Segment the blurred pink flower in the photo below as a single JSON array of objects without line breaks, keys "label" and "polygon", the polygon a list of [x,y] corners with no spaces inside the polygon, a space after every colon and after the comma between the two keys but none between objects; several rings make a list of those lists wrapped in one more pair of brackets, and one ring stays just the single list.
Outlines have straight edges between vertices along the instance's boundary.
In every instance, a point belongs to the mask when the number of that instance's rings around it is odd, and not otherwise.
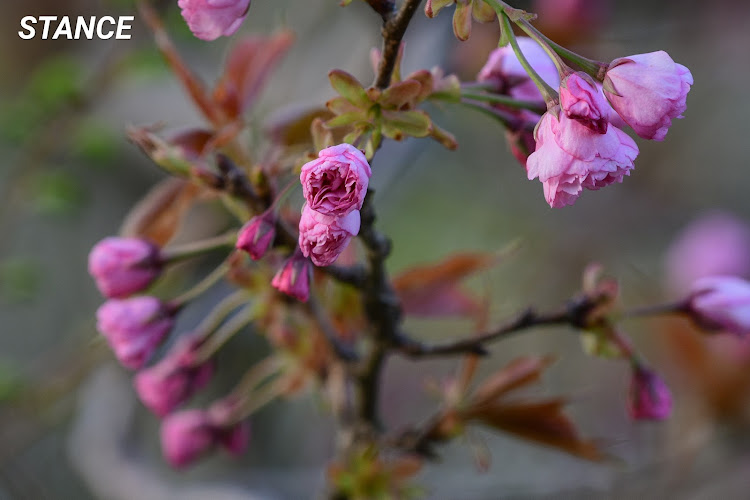
[{"label": "blurred pink flower", "polygon": [[162,273],[162,261],[159,248],[147,240],[135,238],[108,237],[96,244],[90,252],[88,262],[88,269],[101,293],[108,298],[122,298],[144,290]]},{"label": "blurred pink flower", "polygon": [[663,380],[654,372],[645,368],[638,366],[633,369],[629,390],[628,411],[632,419],[643,420],[664,420],[670,416],[672,409],[672,398],[669,389]]},{"label": "blurred pink flower", "polygon": [[303,302],[307,301],[309,297],[310,283],[312,271],[312,266],[310,260],[302,255],[299,250],[286,260],[282,267],[276,274],[271,282],[272,286],[278,290]]},{"label": "blurred pink flower", "polygon": [[692,285],[689,307],[694,320],[705,329],[726,331],[744,337],[750,334],[750,282],[733,276],[713,276],[699,279]]},{"label": "blurred pink flower", "polygon": [[577,72],[569,75],[561,82],[559,95],[561,108],[568,117],[576,120],[591,130],[600,134],[605,134],[607,130],[609,114],[611,108],[591,77],[583,72]]},{"label": "blurred pink flower", "polygon": [[319,152],[319,158],[305,164],[302,168],[300,178],[303,188],[303,194],[311,209],[324,215],[343,216],[355,210],[361,209],[367,190],[369,179],[372,174],[370,166],[363,153],[352,145],[344,143],[324,149]]},{"label": "blurred pink flower", "polygon": [[[484,66],[480,71],[477,77],[477,81],[495,85],[494,91],[500,94],[508,95],[516,99],[545,103],[539,90],[523,68],[510,45],[506,45],[491,52]],[[517,40],[521,51],[534,69],[544,81],[554,88],[558,87],[560,83],[559,74],[553,62],[541,46],[530,38],[518,36]]]},{"label": "blurred pink flower", "polygon": [[133,369],[141,368],[157,348],[174,324],[173,312],[167,305],[157,298],[149,296],[142,296],[126,299],[112,299],[104,303],[97,311],[97,328],[107,339],[117,358],[123,366]]},{"label": "blurred pink flower", "polygon": [[727,275],[750,278],[750,227],[741,220],[729,214],[720,212],[713,212],[704,215],[689,224],[676,239],[666,254],[666,282],[671,293],[676,296],[682,296],[687,293],[694,282],[703,277]]},{"label": "blurred pink flower", "polygon": [[196,392],[207,385],[213,373],[213,367],[210,361],[195,365],[195,355],[202,342],[199,336],[191,334],[178,340],[174,347],[163,359],[153,366],[140,371],[134,378],[134,386],[142,402],[158,416],[163,417],[168,414],[191,397]]},{"label": "blurred pink flower", "polygon": [[559,112],[559,118],[552,112],[548,112],[542,118],[536,132],[536,151],[529,156],[527,163],[527,173],[530,180],[538,177],[543,184],[545,197],[551,207],[557,208],[573,204],[581,193],[583,188],[595,190],[615,182],[622,182],[623,177],[629,174],[638,153],[638,148],[632,139],[616,127],[610,126],[605,134],[596,133],[575,120],[569,119],[564,112]]},{"label": "blurred pink flower", "polygon": [[236,248],[243,250],[248,253],[253,260],[258,260],[263,257],[273,241],[275,234],[275,218],[272,211],[268,211],[263,214],[253,217],[241,228],[236,244]]},{"label": "blurred pink flower", "polygon": [[178,5],[182,10],[182,15],[194,35],[202,40],[211,41],[223,36],[230,36],[236,32],[244,20],[250,6],[251,0],[179,0]]},{"label": "blurred pink flower", "polygon": [[664,139],[673,119],[682,117],[682,113],[686,110],[686,98],[694,79],[686,66],[675,63],[664,50],[645,54],[641,54],[615,59],[610,65],[604,81],[605,94],[614,108],[623,119],[640,137],[660,141]]},{"label": "blurred pink flower", "polygon": [[327,266],[333,263],[348,245],[352,237],[358,234],[360,227],[360,213],[357,209],[342,217],[333,217],[321,214],[311,209],[308,204],[304,206],[299,225],[299,246],[304,256],[309,257],[316,266]]}]

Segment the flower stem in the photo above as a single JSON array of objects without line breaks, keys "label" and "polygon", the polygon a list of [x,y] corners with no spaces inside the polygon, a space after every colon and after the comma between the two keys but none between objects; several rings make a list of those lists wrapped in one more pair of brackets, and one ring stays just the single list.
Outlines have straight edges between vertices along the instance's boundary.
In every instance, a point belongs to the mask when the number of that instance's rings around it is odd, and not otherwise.
[{"label": "flower stem", "polygon": [[510,113],[490,107],[483,103],[472,99],[462,98],[461,103],[464,105],[482,112],[498,120],[507,128],[514,131],[519,129],[521,126],[521,120]]},{"label": "flower stem", "polygon": [[231,312],[247,302],[249,295],[245,290],[238,290],[222,299],[204,319],[199,324],[195,329],[198,334],[206,338],[216,330]]},{"label": "flower stem", "polygon": [[228,260],[224,260],[221,264],[202,280],[181,295],[171,301],[171,304],[177,309],[181,308],[204,293],[226,275],[230,268]]},{"label": "flower stem", "polygon": [[256,315],[256,304],[250,302],[240,310],[210,336],[209,336],[196,355],[196,364],[203,363],[209,359],[229,340],[244,327],[252,321]]},{"label": "flower stem", "polygon": [[480,93],[468,91],[462,91],[462,97],[473,100],[485,102],[493,104],[500,104],[508,107],[520,109],[527,109],[542,114],[546,111],[546,108],[538,102],[532,101],[518,100],[505,95]]},{"label": "flower stem", "polygon": [[207,239],[182,245],[172,248],[167,248],[162,251],[162,259],[165,264],[170,264],[207,253],[211,251],[225,247],[230,247],[234,246],[237,236],[237,231],[233,230],[222,235]]}]

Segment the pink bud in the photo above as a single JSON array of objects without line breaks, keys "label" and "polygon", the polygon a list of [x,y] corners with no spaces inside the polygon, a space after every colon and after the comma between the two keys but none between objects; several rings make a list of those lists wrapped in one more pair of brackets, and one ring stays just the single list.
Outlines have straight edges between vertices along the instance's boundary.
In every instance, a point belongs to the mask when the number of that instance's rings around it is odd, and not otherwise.
[{"label": "pink bud", "polygon": [[134,386],[142,402],[158,416],[163,417],[185,402],[208,383],[213,372],[213,367],[210,362],[195,364],[195,355],[203,340],[198,335],[188,335],[178,340],[174,347],[160,362],[149,368],[140,371],[134,378]]},{"label": "pink bud", "polygon": [[234,456],[242,455],[247,449],[250,437],[250,423],[246,420],[235,422],[236,414],[242,403],[243,402],[231,395],[214,403],[208,410],[211,420],[217,428],[217,442],[228,452]]},{"label": "pink bud", "polygon": [[217,443],[217,434],[216,429],[210,418],[208,413],[202,410],[186,410],[169,415],[162,421],[161,430],[161,443],[164,456],[171,465],[179,468],[184,467],[210,452]]},{"label": "pink bud", "polygon": [[[544,103],[544,100],[539,90],[523,68],[510,45],[493,50],[484,66],[480,71],[477,78],[478,81],[493,84],[497,93],[509,95],[515,99],[533,101]],[[529,37],[517,37],[519,48],[534,69],[544,81],[554,88],[559,86],[560,79],[556,66],[541,46]]]},{"label": "pink bud", "polygon": [[664,139],[673,119],[682,117],[682,113],[686,110],[686,98],[694,79],[686,66],[675,63],[665,51],[659,51],[646,54],[640,54],[614,60],[610,65],[604,81],[604,90],[612,106],[628,125],[642,138],[660,141]]},{"label": "pink bud", "polygon": [[277,272],[272,281],[272,286],[278,290],[303,302],[308,301],[312,268],[310,260],[304,257],[299,250],[286,260],[286,261],[281,269]]},{"label": "pink bud", "polygon": [[133,369],[140,369],[153,353],[166,335],[172,329],[174,321],[173,316],[174,312],[165,304],[157,298],[149,296],[141,296],[127,299],[112,299],[104,303],[97,311],[97,328],[107,339],[117,358],[123,366]]},{"label": "pink bud", "polygon": [[109,237],[101,241],[94,246],[89,255],[88,267],[89,272],[96,282],[98,288],[102,294],[109,298],[122,298],[141,291],[148,287],[160,274],[162,270],[162,262],[159,248],[147,240],[136,238]]},{"label": "pink bud", "polygon": [[689,305],[694,320],[702,327],[713,330],[723,330],[744,337],[750,334],[750,282],[731,276],[714,276],[702,278],[696,281],[692,287]]},{"label": "pink bud", "polygon": [[182,15],[190,29],[197,38],[208,41],[214,40],[221,36],[230,36],[236,32],[244,20],[250,6],[251,0],[179,0],[178,5],[182,10]]},{"label": "pink bud", "polygon": [[253,260],[258,260],[263,257],[273,241],[275,234],[275,219],[273,213],[270,211],[254,217],[244,225],[240,231],[236,245],[236,248],[246,251]]},{"label": "pink bud", "polygon": [[629,392],[628,407],[629,414],[633,419],[642,420],[664,420],[670,416],[672,409],[672,399],[669,389],[663,380],[655,373],[643,367],[639,366],[633,369]]},{"label": "pink bud", "polygon": [[576,120],[591,130],[603,135],[607,130],[609,113],[611,108],[591,77],[583,72],[577,72],[569,75],[562,82],[560,88],[560,103],[563,111],[568,117]]},{"label": "pink bud", "polygon": [[358,234],[360,227],[360,213],[357,209],[342,217],[333,217],[321,214],[311,209],[308,204],[304,206],[299,226],[299,245],[303,255],[310,258],[316,266],[327,266],[333,263],[348,245],[352,237]]},{"label": "pink bud", "polygon": [[536,151],[529,156],[527,163],[527,173],[530,180],[538,177],[543,184],[545,197],[550,206],[556,208],[573,204],[584,188],[595,191],[614,182],[622,182],[623,177],[629,174],[639,150],[634,141],[625,133],[613,126],[609,126],[604,134],[594,132],[576,120],[571,119],[563,112],[559,113],[559,119],[554,112],[547,112],[542,118],[536,130]]},{"label": "pink bud", "polygon": [[363,153],[356,148],[349,144],[341,144],[320,150],[318,159],[309,162],[302,167],[300,178],[303,188],[303,195],[312,209],[325,215],[342,216],[361,208],[366,195],[369,179],[372,173],[369,163]]}]

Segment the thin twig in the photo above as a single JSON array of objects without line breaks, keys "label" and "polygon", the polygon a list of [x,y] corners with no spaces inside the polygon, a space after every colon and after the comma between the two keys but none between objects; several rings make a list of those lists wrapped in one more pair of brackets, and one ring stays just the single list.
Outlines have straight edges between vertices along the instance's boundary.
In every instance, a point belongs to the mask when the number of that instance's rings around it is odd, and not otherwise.
[{"label": "thin twig", "polygon": [[[387,16],[384,16],[384,24],[382,32],[383,40],[382,56],[374,86],[381,89],[389,86],[394,69],[402,39],[411,20],[414,14],[421,3],[421,0],[405,0],[398,12],[391,10]],[[372,6],[373,3],[382,3],[384,2],[368,2]]]}]

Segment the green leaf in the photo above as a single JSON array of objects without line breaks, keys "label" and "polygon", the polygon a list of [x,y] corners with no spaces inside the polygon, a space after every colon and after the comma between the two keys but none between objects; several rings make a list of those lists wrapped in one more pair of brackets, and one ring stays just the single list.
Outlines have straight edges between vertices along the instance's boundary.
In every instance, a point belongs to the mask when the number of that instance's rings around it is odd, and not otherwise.
[{"label": "green leaf", "polygon": [[431,125],[431,121],[428,115],[421,110],[403,111],[398,112],[383,110],[382,115],[383,119],[382,124],[383,134],[393,139],[400,140],[399,137],[405,134],[414,137],[425,137],[430,133]]},{"label": "green leaf", "polygon": [[415,100],[420,94],[422,90],[422,84],[415,80],[408,79],[395,84],[384,90],[378,102],[387,109],[399,109],[406,104]]},{"label": "green leaf", "polygon": [[351,125],[362,122],[367,122],[367,115],[361,111],[356,112],[344,113],[328,120],[325,123],[327,127],[332,128],[342,127],[344,126]]},{"label": "green leaf", "polygon": [[358,80],[348,73],[341,70],[334,69],[329,74],[329,78],[332,86],[336,92],[345,98],[351,103],[361,109],[367,109],[373,104],[364,88]]}]

